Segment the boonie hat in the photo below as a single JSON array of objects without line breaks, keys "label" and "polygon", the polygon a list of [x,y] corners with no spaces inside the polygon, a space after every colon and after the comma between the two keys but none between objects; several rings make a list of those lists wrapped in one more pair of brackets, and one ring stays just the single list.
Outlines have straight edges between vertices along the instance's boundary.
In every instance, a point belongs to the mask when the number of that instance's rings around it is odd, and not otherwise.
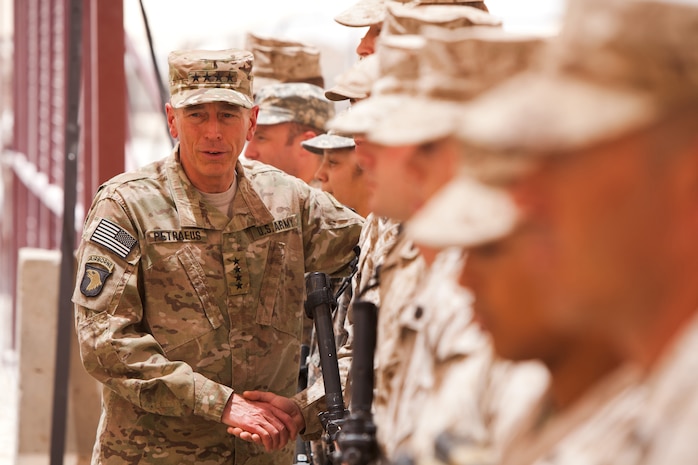
[{"label": "boonie hat", "polygon": [[335,85],[326,91],[325,95],[329,100],[336,101],[348,100],[349,99],[360,100],[366,98],[370,95],[371,88],[378,77],[379,72],[378,67],[378,57],[375,53],[358,61],[349,69],[338,76],[335,81]]},{"label": "boonie hat", "polygon": [[460,173],[431,198],[406,224],[406,234],[417,243],[431,247],[442,248],[454,246],[466,248],[483,244],[500,239],[509,235],[518,222],[518,209],[509,195],[505,190],[481,183],[465,173]]},{"label": "boonie hat", "polygon": [[358,2],[334,17],[336,22],[342,25],[350,27],[364,27],[382,23],[385,17],[386,7],[388,0],[359,0]]},{"label": "boonie hat", "polygon": [[396,1],[391,1],[388,5],[382,31],[382,36],[390,35],[421,34],[423,28],[436,26],[452,31],[462,28],[475,26],[488,27],[501,27],[502,21],[498,18],[480,9],[468,5],[463,2],[435,3],[422,4],[413,2],[403,3]]},{"label": "boonie hat", "polygon": [[356,135],[366,133],[380,120],[399,111],[403,100],[399,92],[405,92],[405,88],[416,86],[418,75],[417,59],[419,51],[424,45],[424,38],[413,35],[387,37],[385,41],[381,41],[377,48],[378,69],[379,79],[374,83],[370,97],[353,105],[349,110],[339,114],[328,123],[328,127],[341,133]]},{"label": "boonie hat", "polygon": [[[511,33],[498,28],[482,27],[468,27],[453,31],[445,31],[440,28],[425,28],[425,44],[418,56],[419,77],[415,86],[408,87],[398,94],[401,99],[400,110],[377,120],[367,135],[371,141],[385,145],[417,144],[439,139],[455,133],[458,125],[458,118],[465,103],[491,87],[530,66],[537,56],[545,42],[543,36]],[[378,105],[375,111],[380,113],[380,102],[366,99],[363,105]]]},{"label": "boonie hat", "polygon": [[171,52],[168,57],[169,70],[170,102],[174,108],[182,108],[187,106],[219,101],[226,102],[248,108],[253,106],[251,73],[253,65],[253,55],[248,51],[233,49],[217,51],[195,50],[181,50]]},{"label": "boonie hat", "polygon": [[568,12],[558,38],[552,40],[543,57],[539,68],[513,78],[479,97],[466,107],[457,133],[474,153],[490,152],[494,156],[527,156],[568,152],[612,140],[649,125],[681,107],[698,106],[698,56],[695,45],[698,41],[698,7],[671,1],[570,0]]}]

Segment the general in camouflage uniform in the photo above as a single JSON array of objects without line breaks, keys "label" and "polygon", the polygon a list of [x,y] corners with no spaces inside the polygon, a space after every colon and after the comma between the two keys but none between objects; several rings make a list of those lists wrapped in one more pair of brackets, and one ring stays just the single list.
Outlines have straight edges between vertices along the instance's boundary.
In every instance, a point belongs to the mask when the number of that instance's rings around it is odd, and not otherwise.
[{"label": "general in camouflage uniform", "polygon": [[[73,298],[83,363],[88,372],[104,384],[102,411],[92,463],[239,464],[291,463],[292,445],[268,454],[261,445],[243,441],[227,433],[222,417],[240,401],[243,390],[269,391],[285,398],[295,394],[298,374],[305,272],[314,271],[341,274],[353,256],[363,220],[327,195],[271,167],[253,161],[244,165],[236,160],[239,153],[225,153],[220,127],[237,120],[236,105],[256,115],[251,99],[252,56],[247,51],[179,52],[170,55],[171,104],[167,105],[171,131],[181,139],[170,157],[108,181],[100,188],[89,212],[77,256],[79,273]],[[213,141],[202,159],[211,161],[228,154],[234,167],[231,187],[219,194],[199,191],[190,177],[208,168],[205,162],[192,170],[191,142],[191,130],[174,109],[184,109],[184,118],[219,118],[219,123],[209,124],[200,142]],[[254,120],[248,128],[236,140],[240,142],[254,130]],[[208,178],[216,179],[218,167]],[[219,198],[228,196],[222,207]],[[211,117],[207,108],[216,109]]]}]

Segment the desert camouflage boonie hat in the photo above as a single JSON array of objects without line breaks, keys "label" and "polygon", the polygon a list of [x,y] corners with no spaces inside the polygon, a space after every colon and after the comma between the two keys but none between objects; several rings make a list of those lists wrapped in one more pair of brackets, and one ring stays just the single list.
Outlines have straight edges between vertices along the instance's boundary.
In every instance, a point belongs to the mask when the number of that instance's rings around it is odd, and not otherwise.
[{"label": "desert camouflage boonie hat", "polygon": [[324,132],[327,121],[335,115],[334,103],[325,98],[323,89],[315,85],[304,83],[281,83],[267,86],[256,93],[255,104],[259,106],[259,112],[257,120],[257,125],[272,125],[291,122],[308,126]]},{"label": "desert camouflage boonie hat", "polygon": [[379,72],[378,67],[378,57],[375,53],[358,61],[348,70],[339,75],[335,81],[335,85],[326,91],[325,95],[328,99],[333,101],[352,100],[358,100],[366,98],[370,95],[371,88],[378,77]]},{"label": "desert camouflage boonie hat", "polygon": [[418,80],[418,73],[417,58],[420,50],[424,44],[424,38],[415,35],[389,36],[378,45],[376,55],[378,62],[378,78],[372,87],[370,97],[355,104],[347,111],[341,113],[329,122],[328,127],[341,133],[356,135],[367,133],[377,122],[398,112],[403,101],[402,94],[410,92],[406,89],[414,89]]},{"label": "desert camouflage boonie hat", "polygon": [[168,57],[169,69],[170,101],[173,108],[180,108],[188,106],[211,102],[221,101],[248,108],[253,107],[251,74],[253,65],[253,55],[248,51],[233,49],[217,51],[195,50],[183,50],[171,52]]},{"label": "desert camouflage boonie hat", "polygon": [[463,28],[476,26],[485,27],[501,27],[502,21],[498,18],[480,9],[462,3],[434,4],[436,3],[422,4],[412,2],[404,3],[393,1],[388,4],[382,31],[383,36],[391,35],[422,34],[423,28],[437,26],[451,31]]},{"label": "desert camouflage boonie hat", "polygon": [[539,159],[542,155],[553,155],[582,149],[613,140],[649,126],[676,111],[687,107],[698,108],[698,18],[698,6],[672,1],[633,0],[570,0],[561,31],[546,49],[538,68],[509,80],[476,99],[464,109],[458,132],[461,140],[475,151],[513,158]]},{"label": "desert camouflage boonie hat", "polygon": [[301,144],[306,150],[319,155],[323,155],[325,150],[333,150],[352,149],[356,146],[353,138],[340,135],[333,131],[329,131],[328,133],[319,135],[313,138],[301,142]]},{"label": "desert camouflage boonie hat", "polygon": [[299,82],[304,82],[324,87],[324,81],[321,70],[320,57],[320,51],[317,47],[299,42],[260,36],[248,33],[245,48],[251,51],[254,57],[254,89],[256,93],[264,86],[276,83]]},{"label": "desert camouflage boonie hat", "polygon": [[460,173],[431,198],[406,224],[406,235],[419,244],[431,247],[442,248],[455,246],[466,248],[483,244],[503,238],[510,234],[517,224],[519,216],[519,211],[508,193],[503,189],[481,183],[465,173]]},{"label": "desert camouflage boonie hat", "polygon": [[358,2],[334,17],[336,22],[342,25],[350,27],[364,27],[382,23],[385,17],[387,4],[389,0],[359,0]]},{"label": "desert camouflage boonie hat", "polygon": [[[543,36],[506,32],[500,28],[482,27],[469,27],[454,31],[446,31],[440,28],[425,28],[425,45],[421,50],[416,63],[419,69],[417,85],[400,94],[402,100],[399,111],[375,123],[367,134],[370,141],[385,145],[417,144],[439,139],[456,133],[463,106],[472,98],[511,76],[528,68],[536,59],[546,41]],[[431,123],[439,120],[439,124]]]}]

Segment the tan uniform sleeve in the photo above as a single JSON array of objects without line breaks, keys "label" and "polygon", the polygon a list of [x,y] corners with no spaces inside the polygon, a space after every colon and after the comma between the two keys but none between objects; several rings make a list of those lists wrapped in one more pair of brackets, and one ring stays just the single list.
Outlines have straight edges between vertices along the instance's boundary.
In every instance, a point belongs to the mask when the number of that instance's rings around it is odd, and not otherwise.
[{"label": "tan uniform sleeve", "polygon": [[[187,363],[168,360],[159,344],[147,330],[143,317],[144,311],[141,295],[146,291],[141,280],[141,265],[140,236],[122,207],[123,203],[114,193],[96,201],[90,213],[78,252],[77,282],[73,297],[75,308],[75,323],[84,367],[90,374],[109,388],[145,411],[167,416],[182,416],[192,413],[214,421],[220,421],[227,400],[233,392],[231,388],[212,381],[195,371]],[[124,257],[124,250],[106,241],[107,246],[95,242],[92,237],[104,218],[115,229],[127,246],[129,236],[136,241]]]},{"label": "tan uniform sleeve", "polygon": [[363,222],[363,218],[346,207],[342,205],[330,195],[314,188],[309,189],[303,210],[304,230],[305,264],[306,272],[318,271],[327,273],[335,277],[348,275],[351,270],[347,266],[355,256],[354,249],[358,242]]}]

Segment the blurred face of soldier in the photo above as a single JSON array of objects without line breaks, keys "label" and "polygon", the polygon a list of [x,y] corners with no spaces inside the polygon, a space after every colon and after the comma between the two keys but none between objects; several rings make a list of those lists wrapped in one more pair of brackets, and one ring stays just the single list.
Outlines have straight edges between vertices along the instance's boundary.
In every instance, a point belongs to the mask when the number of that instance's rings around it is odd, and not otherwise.
[{"label": "blurred face of soldier", "polygon": [[476,320],[491,336],[496,351],[502,357],[516,361],[538,359],[549,362],[559,353],[570,330],[555,319],[548,300],[546,286],[550,285],[550,268],[548,262],[548,238],[538,230],[523,226],[506,238],[475,247],[469,250],[460,280],[461,285],[472,291],[475,297],[473,306]]},{"label": "blurred face of soldier", "polygon": [[452,137],[448,137],[432,142],[421,144],[408,160],[408,165],[417,195],[416,202],[412,207],[415,211],[422,207],[431,197],[453,178],[457,170],[459,159],[459,145],[456,139]]},{"label": "blurred face of soldier", "polygon": [[375,54],[376,44],[382,28],[382,23],[378,23],[380,24],[371,25],[367,32],[361,40],[359,44],[356,49],[356,53],[362,58],[370,55]]},{"label": "blurred face of soldier", "polygon": [[[298,132],[296,123],[282,123],[273,125],[259,125],[245,151],[245,157],[252,160],[256,160],[273,166],[289,174],[303,179],[307,182],[312,179],[304,179],[304,171],[311,171],[311,176],[317,170],[319,163],[318,157],[306,151],[301,145],[302,141],[315,137],[315,133],[308,131]],[[302,165],[309,162],[312,166],[307,169]]]},{"label": "blurred face of soldier", "polygon": [[671,123],[649,132],[639,133],[586,150],[546,158],[539,169],[513,186],[511,191],[526,220],[546,237],[545,262],[552,272],[545,274],[548,302],[560,323],[609,332],[609,340],[617,340],[622,332],[633,326],[652,331],[657,315],[683,298],[690,301],[686,305],[695,308],[695,296],[677,295],[675,283],[684,278],[696,259],[695,235],[698,223],[697,167],[698,151],[694,128],[691,143],[682,145]]},{"label": "blurred face of soldier", "polygon": [[251,140],[255,130],[258,108],[247,109],[224,102],[212,102],[175,109],[168,103],[166,108],[169,130],[173,138],[179,139],[179,152],[183,169],[194,186],[201,191],[210,193],[223,192],[230,187],[235,177],[235,164],[244,147],[245,142]]},{"label": "blurred face of soldier", "polygon": [[366,182],[370,192],[370,198],[369,207],[376,215],[389,217],[397,221],[404,221],[410,218],[414,210],[414,206],[419,200],[411,178],[411,173],[407,162],[419,147],[415,145],[397,146],[385,146],[368,141],[362,137],[355,137],[356,151],[360,165],[366,174]]},{"label": "blurred face of soldier", "polygon": [[341,203],[351,208],[364,217],[369,214],[368,205],[369,193],[363,178],[364,173],[358,162],[356,152],[352,147],[347,149],[325,150],[320,167],[315,176],[322,184],[322,190],[330,193]]}]

